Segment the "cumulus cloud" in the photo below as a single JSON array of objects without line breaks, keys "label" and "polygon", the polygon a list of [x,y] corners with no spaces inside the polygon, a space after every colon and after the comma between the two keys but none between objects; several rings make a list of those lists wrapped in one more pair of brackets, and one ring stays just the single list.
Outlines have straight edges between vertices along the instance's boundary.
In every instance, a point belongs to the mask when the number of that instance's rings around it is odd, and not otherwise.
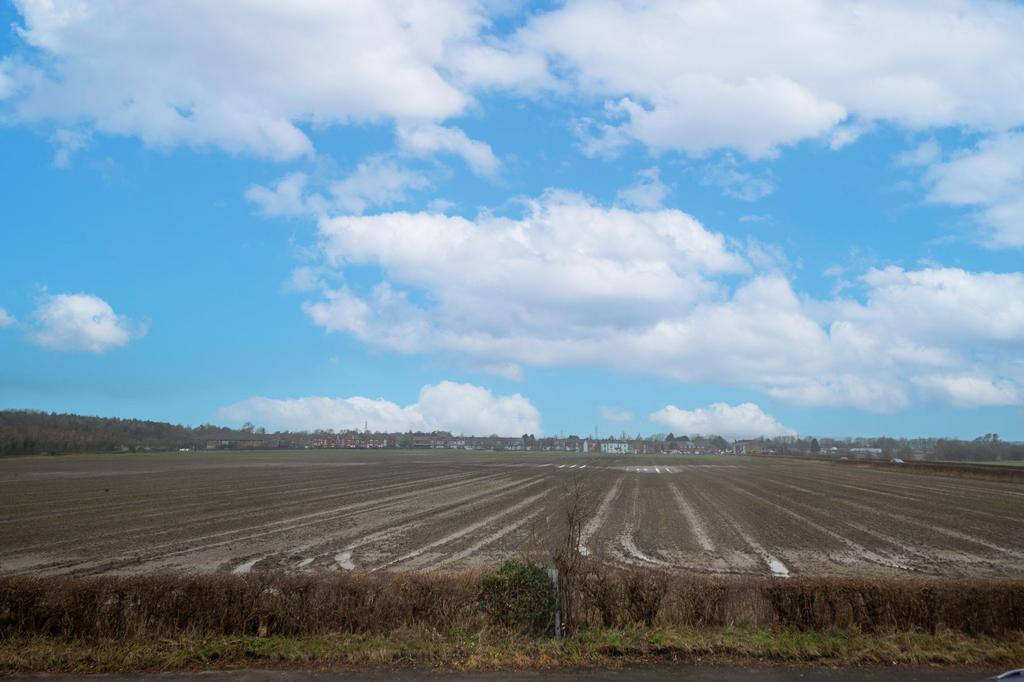
[{"label": "cumulus cloud", "polygon": [[[26,82],[17,108],[24,119],[84,120],[102,132],[138,136],[150,145],[206,145],[282,160],[312,153],[312,145],[300,124],[330,125],[386,119],[439,120],[461,113],[473,97],[450,76],[465,61],[468,71],[474,56],[465,50],[479,45],[479,34],[489,21],[478,4],[467,0],[427,4],[392,1],[327,3],[252,3],[239,0],[211,3],[198,0],[162,0],[127,9],[119,0],[98,0],[87,4],[65,0],[19,0],[16,4],[23,18],[22,39],[44,56],[47,69]],[[516,67],[525,79],[538,78],[522,65],[530,62],[491,45],[486,54],[477,52],[476,64],[486,60],[498,78],[514,84]]]},{"label": "cumulus cloud", "polygon": [[360,213],[372,206],[386,206],[404,201],[409,191],[423,190],[430,184],[428,179],[422,174],[401,166],[391,159],[381,156],[373,156],[358,165],[355,171],[347,177],[332,184],[330,189],[335,205],[348,212]]},{"label": "cumulus cloud", "polygon": [[937,141],[933,139],[929,139],[908,150],[902,152],[896,156],[895,161],[898,166],[908,167],[927,166],[939,160],[943,151]]},{"label": "cumulus cloud", "polygon": [[[438,323],[469,343],[478,332],[510,339],[519,334],[549,335],[553,329],[588,328],[597,320],[607,328],[650,324],[666,306],[688,306],[717,289],[707,278],[707,274],[746,271],[745,261],[727,248],[724,237],[708,232],[693,218],[677,210],[637,212],[597,206],[584,197],[555,191],[531,203],[523,220],[486,216],[475,220],[428,213],[396,213],[367,216],[343,216],[319,221],[320,249],[328,265],[335,267],[360,264],[379,265],[388,271],[389,282],[373,291],[371,303],[346,290],[330,291],[322,302],[309,304],[306,309],[318,324],[367,336],[384,332],[381,338],[418,346]],[[424,289],[440,304],[426,316],[394,284]],[[401,320],[402,334],[385,333],[377,324],[381,319]]]},{"label": "cumulus cloud", "polygon": [[322,214],[326,209],[326,201],[320,196],[307,193],[308,176],[301,172],[294,172],[279,178],[272,186],[252,185],[245,192],[246,199],[257,205],[263,214],[270,217],[283,216],[306,216]]},{"label": "cumulus cloud", "polygon": [[12,326],[16,323],[16,319],[13,315],[9,313],[4,309],[0,307],[0,328]]},{"label": "cumulus cloud", "polygon": [[[383,278],[369,290],[324,286],[302,306],[311,320],[329,331],[346,334],[378,347],[405,353],[453,351],[473,359],[478,366],[598,366],[695,383],[744,386],[799,405],[849,405],[872,411],[900,410],[920,398],[968,404],[971,392],[939,392],[940,377],[985,374],[998,386],[1021,387],[1024,377],[1014,352],[1024,340],[1024,273],[978,273],[954,268],[870,269],[830,298],[818,299],[797,293],[781,267],[766,268],[764,255],[737,252],[735,246],[681,211],[608,208],[575,194],[552,191],[531,202],[520,219],[483,214],[475,219],[426,213],[390,213],[322,219],[319,224],[319,267],[342,276],[347,266],[379,266]],[[975,391],[978,401],[991,402],[992,396]]]},{"label": "cumulus cloud", "polygon": [[1021,389],[1008,381],[997,381],[983,375],[960,374],[956,375],[939,375],[919,377],[913,380],[916,385],[923,389],[925,395],[930,396],[939,402],[943,402],[964,408],[991,406],[1009,406],[1022,404]]},{"label": "cumulus cloud", "polygon": [[870,131],[874,128],[874,124],[861,121],[852,121],[837,127],[832,131],[829,142],[829,146],[833,151],[841,149],[851,144]]},{"label": "cumulus cloud", "polygon": [[375,431],[426,431],[441,430],[464,434],[517,436],[526,433],[541,433],[540,414],[528,399],[519,394],[496,395],[486,388],[468,384],[443,381],[423,387],[416,402],[406,406],[378,398],[355,397],[345,398],[311,397],[284,399],[253,397],[223,408],[218,413],[219,418],[232,422],[253,421],[275,430],[303,430],[361,428],[365,422]]},{"label": "cumulus cloud", "polygon": [[[675,150],[697,155],[724,148],[752,158],[773,157],[781,147],[814,138],[839,149],[882,122],[920,131],[949,126],[999,133],[1024,125],[1024,73],[1005,66],[1024,62],[1024,7],[1007,0],[878,1],[784,0],[770,3],[686,1],[573,0],[546,8],[508,12],[493,3],[458,0],[447,2],[252,3],[243,1],[157,0],[125,11],[122,0],[16,0],[23,57],[0,59],[0,97],[9,99],[23,122],[52,121],[58,129],[137,136],[152,146],[193,145],[287,160],[314,153],[308,128],[383,121],[396,123],[399,147],[411,154],[454,153],[484,177],[498,173],[500,162],[488,145],[443,122],[467,113],[479,93],[497,90],[532,98],[541,93],[564,102],[597,103],[598,111],[583,111],[577,124],[586,153],[613,155],[633,140],[654,151]],[[1012,209],[1001,204],[991,219],[1005,224]],[[57,163],[70,156],[73,143],[58,144]]]},{"label": "cumulus cloud", "polygon": [[796,431],[783,425],[773,417],[765,413],[757,404],[747,402],[733,406],[726,403],[715,403],[704,407],[688,410],[669,405],[651,414],[650,420],[666,427],[677,433],[687,434],[718,435],[732,439],[746,439],[758,437],[772,437],[788,435],[796,435]]},{"label": "cumulus cloud", "polygon": [[572,0],[551,11],[536,13],[516,37],[517,43],[548,56],[554,70],[584,94],[607,98],[608,122],[596,124],[600,139],[615,145],[626,135],[654,150],[677,149],[694,155],[728,147],[753,158],[772,156],[780,146],[828,136],[833,147],[846,145],[876,122],[887,122],[913,129],[953,126],[984,130],[1005,130],[1024,123],[1024,73],[1004,66],[1024,62],[1024,8],[1012,2],[953,0],[895,3],[869,1],[789,0],[767,3],[658,0],[640,3],[623,0]]},{"label": "cumulus cloud", "polygon": [[494,176],[500,168],[500,162],[488,144],[470,138],[460,129],[442,126],[432,123],[423,123],[411,124],[405,123],[398,126],[397,131],[399,147],[405,153],[417,156],[432,155],[441,152],[454,154],[462,158],[476,174],[483,176]]},{"label": "cumulus cloud", "polygon": [[980,141],[974,149],[958,153],[951,158],[941,161],[935,160],[937,153],[924,162],[932,162],[926,171],[925,180],[929,187],[927,198],[929,202],[976,208],[978,212],[976,217],[983,229],[982,240],[993,247],[1024,247],[1024,133],[1010,133]]},{"label": "cumulus cloud", "polygon": [[109,304],[101,298],[87,294],[67,294],[45,295],[33,313],[34,327],[29,337],[38,345],[49,350],[62,351],[81,351],[101,353],[113,348],[123,346],[133,339],[142,337],[146,332],[145,326],[116,314]]},{"label": "cumulus cloud", "polygon": [[641,209],[654,209],[661,208],[665,199],[669,193],[669,187],[660,180],[660,171],[656,166],[637,172],[637,178],[635,183],[618,192],[617,197],[621,203]]},{"label": "cumulus cloud", "polygon": [[[42,55],[46,69],[15,68],[9,59],[0,71],[0,97],[23,89],[19,110],[27,119],[86,120],[105,132],[136,135],[155,145],[190,143],[289,159],[312,151],[302,126],[380,120],[438,122],[465,112],[478,90],[502,89],[530,95],[540,92],[605,97],[609,119],[597,125],[606,141],[623,135],[657,149],[677,149],[696,154],[719,148],[736,149],[751,157],[772,156],[779,146],[821,136],[842,147],[879,120],[917,129],[948,126],[1005,131],[1024,122],[1023,75],[1004,66],[1024,61],[1024,8],[1002,0],[887,3],[872,1],[786,0],[774,3],[577,0],[510,18],[514,35],[501,38],[490,31],[497,16],[493,4],[467,1],[423,4],[392,1],[345,3],[152,2],[126,13],[118,0],[98,0],[87,5],[66,0],[18,0],[22,39]],[[465,156],[467,138],[457,129],[427,129],[437,145]],[[478,170],[493,162],[480,152]]]},{"label": "cumulus cloud", "polygon": [[359,214],[371,207],[387,206],[405,201],[409,193],[427,188],[431,181],[423,174],[405,167],[386,155],[372,155],[358,164],[351,174],[329,184],[325,191],[312,190],[309,176],[301,172],[290,173],[278,179],[272,186],[252,185],[245,191],[245,197],[259,208],[261,213],[267,216],[306,217],[320,217],[336,211]]}]

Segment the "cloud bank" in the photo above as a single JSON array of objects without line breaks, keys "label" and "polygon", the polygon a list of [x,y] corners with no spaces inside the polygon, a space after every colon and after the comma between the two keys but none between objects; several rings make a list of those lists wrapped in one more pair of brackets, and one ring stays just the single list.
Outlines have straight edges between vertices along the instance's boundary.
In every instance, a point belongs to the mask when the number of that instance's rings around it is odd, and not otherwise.
[{"label": "cloud bank", "polygon": [[1015,354],[1024,340],[1024,274],[981,272],[939,267],[909,270],[898,267],[867,270],[845,294],[822,300],[800,295],[783,272],[765,262],[759,249],[745,250],[681,211],[608,208],[576,194],[552,191],[531,202],[525,215],[517,219],[483,215],[474,220],[423,212],[325,218],[318,223],[321,267],[341,273],[347,266],[378,265],[384,277],[369,291],[324,287],[302,306],[312,322],[332,332],[349,334],[371,345],[406,353],[453,351],[477,359],[481,365],[512,363],[518,366],[598,366],[698,383],[752,387],[795,405],[846,405],[877,412],[900,410],[922,399],[968,406],[1021,404],[1024,371]]},{"label": "cloud bank", "polygon": [[1005,65],[1024,61],[1024,8],[1015,2],[951,0],[894,3],[875,1],[784,0],[777,2],[655,0],[642,3],[610,0],[571,0],[551,11],[536,13],[514,38],[523,49],[545,55],[552,69],[582,94],[606,99],[607,120],[598,126],[598,144],[621,145],[623,138],[635,139],[655,151],[672,149],[699,155],[714,149],[734,149],[752,158],[774,156],[780,147],[813,138],[833,138],[835,147],[848,143],[877,120],[916,130],[956,125],[977,130],[1007,130],[1024,122],[1024,74]]},{"label": "cloud bank", "polygon": [[[487,96],[494,92],[519,103],[543,98],[572,105],[584,152],[609,156],[636,142],[655,154],[671,151],[699,157],[719,150],[748,159],[772,158],[786,147],[812,140],[837,150],[883,124],[916,133],[951,127],[983,136],[979,145],[932,169],[930,201],[977,207],[984,242],[995,249],[1024,247],[1019,178],[981,188],[971,170],[1020,159],[1019,130],[1024,124],[1024,72],[1011,66],[1024,62],[1024,6],[1008,0],[912,0],[908,2],[809,0],[750,2],[743,0],[572,0],[549,7],[516,7],[465,0],[442,2],[253,3],[244,1],[159,0],[127,7],[122,0],[15,0],[22,21],[16,32],[27,49],[0,58],[0,99],[8,102],[15,121],[52,124],[56,165],[67,166],[94,133],[134,136],[155,147],[210,147],[277,160],[315,156],[310,130],[380,122],[394,127],[396,153],[408,156],[456,155],[480,176],[496,177],[502,164],[487,140],[473,139],[450,121],[471,112],[486,115]],[[379,176],[381,193],[361,182],[358,170],[352,186],[340,190],[337,205],[356,213],[397,200],[417,179]],[[732,167],[712,167],[705,179],[739,200],[754,201],[775,189],[772,176],[756,177]],[[665,193],[654,176],[623,192],[622,201],[641,208],[656,208]]]},{"label": "cloud bank", "polygon": [[253,397],[220,409],[217,417],[232,422],[250,421],[274,430],[302,430],[362,428],[365,422],[371,430],[392,432],[444,430],[459,434],[518,436],[527,433],[539,434],[541,430],[540,414],[528,399],[518,394],[499,396],[485,388],[469,384],[444,381],[423,387],[416,402],[406,406],[382,399],[372,399],[360,396],[345,398],[311,397],[284,399]]},{"label": "cloud bank", "polygon": [[928,167],[925,174],[925,182],[928,187],[927,200],[933,203],[967,207],[977,211],[975,217],[981,228],[981,241],[992,248],[1024,247],[1024,133],[1009,133],[980,141],[974,149],[960,152],[945,160],[934,160]]},{"label": "cloud bank", "polygon": [[85,120],[104,132],[137,136],[154,145],[195,144],[289,159],[312,152],[312,144],[301,126],[389,120],[399,123],[403,143],[413,149],[442,150],[462,155],[479,173],[493,172],[494,158],[458,130],[432,124],[467,112],[479,94],[497,90],[532,98],[535,94],[594,101],[605,117],[595,122],[608,141],[636,140],[655,150],[674,149],[697,155],[713,149],[734,149],[750,157],[771,156],[782,146],[813,138],[835,137],[833,146],[845,145],[877,120],[917,130],[946,126],[1005,131],[1024,123],[1024,74],[1006,66],[1024,62],[1024,7],[1004,0],[877,1],[783,0],[778,2],[577,0],[521,13],[500,12],[493,4],[459,0],[439,4],[399,2],[283,3],[155,1],[127,10],[119,0],[15,0],[24,21],[18,35],[42,57],[37,65],[6,60],[0,72],[0,96],[19,96],[19,113],[26,119]]},{"label": "cloud bank", "polygon": [[729,439],[742,439],[796,435],[796,431],[781,424],[773,417],[765,413],[757,404],[747,402],[733,406],[725,403],[716,403],[692,410],[683,410],[671,404],[649,415],[651,421],[666,427],[678,434],[720,435]]}]

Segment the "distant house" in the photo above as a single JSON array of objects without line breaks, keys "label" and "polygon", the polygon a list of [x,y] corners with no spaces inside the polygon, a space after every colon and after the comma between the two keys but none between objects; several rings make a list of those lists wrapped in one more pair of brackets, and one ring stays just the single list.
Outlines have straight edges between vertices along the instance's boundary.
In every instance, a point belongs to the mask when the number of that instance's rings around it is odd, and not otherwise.
[{"label": "distant house", "polygon": [[638,454],[660,454],[663,450],[663,442],[659,441],[638,439],[630,442],[631,452]]},{"label": "distant house", "polygon": [[267,449],[270,448],[278,448],[280,444],[279,440],[274,439],[256,438],[225,438],[221,439],[213,439],[207,440],[205,446],[207,450],[229,449],[236,450]]},{"label": "distant house", "polygon": [[762,454],[766,451],[764,440],[739,440],[734,443],[733,448],[734,453],[739,455]]},{"label": "distant house", "polygon": [[600,441],[600,450],[602,453],[615,454],[630,454],[633,450],[629,442],[625,441]]}]

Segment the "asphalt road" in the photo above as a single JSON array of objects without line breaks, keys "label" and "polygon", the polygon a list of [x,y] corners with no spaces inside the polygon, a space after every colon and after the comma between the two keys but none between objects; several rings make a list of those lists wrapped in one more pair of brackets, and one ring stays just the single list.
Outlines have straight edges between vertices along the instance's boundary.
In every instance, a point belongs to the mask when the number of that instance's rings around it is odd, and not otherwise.
[{"label": "asphalt road", "polygon": [[525,671],[505,672],[474,672],[468,673],[407,670],[393,671],[370,671],[316,672],[244,670],[177,673],[95,675],[39,675],[17,676],[5,679],[43,681],[87,680],[91,682],[128,682],[138,680],[149,682],[184,682],[195,680],[202,682],[408,682],[423,680],[430,682],[567,682],[573,680],[590,680],[613,682],[785,682],[793,680],[800,682],[976,682],[1002,671],[974,672],[940,669],[884,668],[831,669],[782,667],[761,668],[675,666],[661,667],[626,668],[614,670]]}]

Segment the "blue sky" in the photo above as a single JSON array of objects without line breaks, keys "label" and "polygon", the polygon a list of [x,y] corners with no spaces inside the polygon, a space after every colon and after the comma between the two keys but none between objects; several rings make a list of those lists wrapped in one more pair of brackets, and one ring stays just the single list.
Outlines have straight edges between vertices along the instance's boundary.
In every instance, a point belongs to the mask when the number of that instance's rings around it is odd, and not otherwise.
[{"label": "blue sky", "polygon": [[201,423],[251,421],[273,428],[442,428],[465,433],[713,432],[728,435],[1000,435],[1024,440],[1024,70],[1024,7],[1012,2],[848,3],[698,3],[448,3],[441,12],[399,2],[338,6],[155,2],[127,13],[117,2],[0,4],[0,255],[0,406]]}]

